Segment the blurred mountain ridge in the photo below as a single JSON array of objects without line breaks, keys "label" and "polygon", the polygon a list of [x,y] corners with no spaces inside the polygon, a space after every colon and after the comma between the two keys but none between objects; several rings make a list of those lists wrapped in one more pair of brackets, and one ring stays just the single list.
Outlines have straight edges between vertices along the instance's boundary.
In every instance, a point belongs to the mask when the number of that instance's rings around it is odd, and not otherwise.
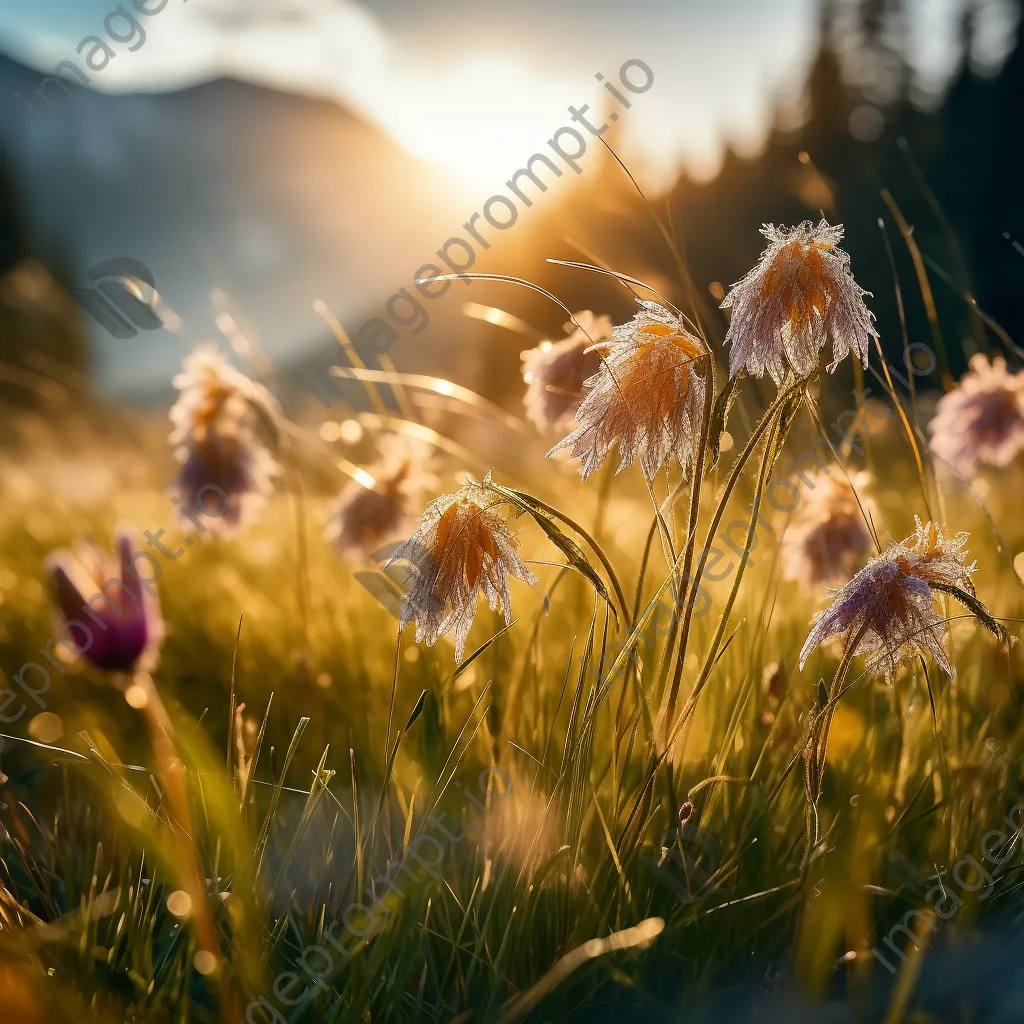
[{"label": "blurred mountain ridge", "polygon": [[[74,99],[47,87],[57,109],[35,119],[12,94],[17,90],[45,110],[32,93],[43,76],[0,53],[0,210],[11,227],[0,250],[6,270],[28,256],[43,263],[65,287],[85,286],[87,270],[103,260],[125,255],[148,266],[164,299],[184,321],[182,332],[118,341],[93,325],[93,366],[104,388],[139,399],[168,377],[194,342],[217,335],[217,315],[227,310],[272,359],[287,362],[324,343],[324,325],[311,306],[320,297],[341,317],[354,316],[396,287],[396,273],[411,274],[458,225],[460,189],[438,168],[423,164],[339,104],[285,93],[223,77],[173,93],[106,95],[73,84]],[[222,291],[223,299],[211,302],[211,289]]]}]

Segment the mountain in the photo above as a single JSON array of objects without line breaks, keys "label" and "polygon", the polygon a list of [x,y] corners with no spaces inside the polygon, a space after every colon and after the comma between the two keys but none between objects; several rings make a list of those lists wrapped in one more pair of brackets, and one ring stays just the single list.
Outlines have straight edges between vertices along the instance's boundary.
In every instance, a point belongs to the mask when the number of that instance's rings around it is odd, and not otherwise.
[{"label": "mountain", "polygon": [[168,94],[105,95],[73,83],[74,99],[48,89],[55,111],[32,99],[40,117],[33,117],[13,94],[31,97],[43,75],[0,54],[0,158],[16,198],[21,248],[51,269],[66,287],[86,287],[89,268],[118,256],[137,260],[151,271],[162,298],[182,319],[181,331],[158,330],[119,340],[90,319],[92,363],[101,389],[139,399],[163,388],[184,354],[195,342],[218,336],[217,316],[228,311],[246,336],[279,365],[327,350],[325,323],[311,307],[320,298],[348,325],[357,324],[415,272],[466,217],[460,190],[440,169],[414,160],[376,130],[334,102],[292,95],[233,80],[216,80]]}]

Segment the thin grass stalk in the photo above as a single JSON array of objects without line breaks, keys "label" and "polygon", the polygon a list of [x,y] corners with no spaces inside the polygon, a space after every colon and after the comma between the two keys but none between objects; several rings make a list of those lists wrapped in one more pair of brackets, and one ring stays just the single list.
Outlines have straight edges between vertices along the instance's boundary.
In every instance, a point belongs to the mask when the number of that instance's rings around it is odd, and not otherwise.
[{"label": "thin grass stalk", "polygon": [[[718,506],[711,521],[692,584],[685,602],[679,650],[671,688],[664,706],[663,717],[666,727],[666,736],[672,720],[677,700],[686,648],[697,592],[706,564],[709,546],[719,527],[729,500],[744,467],[760,441],[761,437],[784,406],[802,385],[797,384],[781,392],[756,425],[743,450],[735,461]],[[694,522],[691,532],[695,532],[697,526]],[[684,588],[687,582],[685,578],[681,581]],[[685,592],[681,586],[681,594]]]},{"label": "thin grass stalk", "polygon": [[233,750],[237,750],[236,737],[236,716],[235,712],[237,699],[236,683],[237,661],[238,649],[244,615],[244,611],[240,615],[232,657],[230,683],[229,707],[227,737],[226,762],[226,767],[229,774],[233,773],[232,754]]},{"label": "thin grass stalk", "polygon": [[632,284],[640,287],[657,296],[660,301],[680,318],[686,320],[695,333],[699,334],[699,330],[693,322],[666,296],[661,291],[646,283],[629,275],[602,267],[575,261],[565,261],[552,258],[548,258],[546,262],[555,265],[584,270],[615,279],[626,285]]},{"label": "thin grass stalk", "polygon": [[[747,545],[728,604],[720,622],[715,642],[709,652],[702,674],[677,723],[673,724],[667,714],[662,721],[664,744],[660,754],[652,756],[644,782],[620,836],[620,849],[635,841],[629,827],[639,820],[639,813],[646,800],[658,770],[668,757],[676,738],[695,706],[701,690],[716,662],[714,658],[726,627],[728,614],[738,592],[738,586],[750,547],[753,525],[756,520],[757,508],[756,503],[748,532]],[[697,585],[704,566],[708,544],[716,531],[741,468],[749,458],[762,434],[771,425],[772,429],[759,476],[757,499],[758,503],[765,478],[774,463],[781,446],[772,443],[785,403],[795,397],[802,385],[798,384],[781,393],[759,422],[743,451],[737,460],[710,528],[698,570]],[[685,634],[680,641],[681,651],[676,663],[675,691],[677,692],[685,651]],[[695,600],[691,600],[687,606],[687,631]]]},{"label": "thin grass stalk", "polygon": [[884,221],[880,217],[879,226],[885,247],[893,281],[894,292],[900,324],[904,356],[904,363],[908,372],[907,383],[910,396],[911,411],[915,426],[920,433],[920,420],[917,402],[917,391],[912,370],[909,335],[906,319],[906,312],[900,283],[894,255]]},{"label": "thin grass stalk", "polygon": [[[686,524],[686,540],[682,557],[682,574],[680,578],[679,595],[684,593],[685,583],[689,579],[696,542],[696,535],[704,477],[704,464],[707,456],[710,430],[715,397],[716,379],[714,360],[709,351],[707,358],[708,364],[700,440],[692,474]],[[672,618],[668,640],[665,646],[662,673],[667,674],[667,668],[670,663],[679,628],[679,617],[677,613]],[[659,681],[659,691],[663,691],[664,678]],[[674,505],[674,495],[670,494],[669,501]]]},{"label": "thin grass stalk", "polygon": [[938,318],[936,307],[921,253],[911,229],[895,200],[888,189],[882,189],[881,195],[894,217],[913,261],[933,339],[939,358],[943,386],[945,390],[949,390],[954,382],[948,355]]},{"label": "thin grass stalk", "polygon": [[[955,260],[964,293],[969,294],[973,292],[973,284],[965,256],[955,230],[913,154],[907,139],[902,136],[897,139],[897,145],[917,185],[923,193],[945,236]],[[986,339],[982,320],[976,305],[969,305],[973,336],[981,351],[986,349]]]},{"label": "thin grass stalk", "polygon": [[309,595],[311,588],[307,535],[305,496],[302,480],[293,460],[289,460],[290,464],[291,493],[295,523],[297,572],[295,581],[299,613],[299,625],[302,639],[301,650],[301,664],[307,679],[311,678],[311,668],[309,661],[311,654]]},{"label": "thin grass stalk", "polygon": [[604,527],[608,501],[615,476],[612,462],[608,462],[603,469],[597,499],[597,504],[592,531],[596,543],[600,543],[601,537]]},{"label": "thin grass stalk", "polygon": [[[335,337],[344,353],[349,357],[354,367],[366,371],[367,366],[339,320],[322,300],[316,300],[313,304],[314,311],[322,317]],[[387,415],[389,411],[388,407],[378,389],[372,381],[368,379],[364,383],[364,388],[376,412],[381,415]]]},{"label": "thin grass stalk", "polygon": [[[498,422],[519,434],[525,434],[524,422],[499,406],[470,389],[443,378],[430,375],[399,372],[393,369],[375,370],[358,367],[331,367],[330,375],[342,379],[354,379],[364,382],[373,382],[391,385],[400,396],[406,396],[400,402],[402,418],[411,422],[417,422],[416,415],[405,392],[406,387],[427,391],[455,401],[491,418],[491,422]],[[382,361],[387,357],[381,356]]]},{"label": "thin grass stalk", "polygon": [[927,254],[923,254],[923,259],[925,263],[939,278],[945,282],[966,305],[979,316],[981,320],[1006,348],[1008,352],[1012,353],[1019,359],[1024,358],[1024,349],[1017,345],[1002,325],[983,309],[979,306],[976,297],[969,291],[964,291],[959,288],[951,276]]},{"label": "thin grass stalk", "polygon": [[[786,424],[781,423],[786,409],[783,407],[768,437],[758,476],[744,548],[735,575],[730,594],[722,613],[714,639],[707,653],[702,671],[680,715],[680,720],[672,732],[673,739],[677,734],[681,725],[688,720],[715,665],[715,659],[725,633],[730,615],[740,587],[752,546],[761,501],[768,478],[786,441],[792,422],[792,417],[788,417]],[[676,665],[682,667],[681,659]]]},{"label": "thin grass stalk", "polygon": [[607,574],[613,587],[627,626],[633,621],[629,618],[629,608],[621,585],[608,557],[592,535],[575,521],[554,507],[531,495],[531,499],[544,512],[562,522],[576,532],[588,545],[598,557]]},{"label": "thin grass stalk", "polygon": [[926,510],[930,518],[933,518],[927,487],[928,477],[922,457],[913,430],[895,390],[887,363],[878,338],[874,338],[875,343],[890,394],[908,438],[915,461]]},{"label": "thin grass stalk", "polygon": [[[853,447],[853,443],[848,432],[839,450],[836,449],[815,406],[814,402],[805,390],[802,397],[804,405],[815,425],[820,431],[820,438],[824,439],[848,483],[859,511],[877,551],[881,552],[881,546],[874,523],[863,504],[846,467],[846,461]],[[851,424],[851,431],[854,426],[859,426],[863,412],[858,412],[858,419]]]},{"label": "thin grass stalk", "polygon": [[801,862],[801,877],[805,877],[813,850],[818,844],[820,831],[817,805],[822,791],[829,734],[841,687],[857,649],[869,627],[865,624],[849,638],[827,694],[827,699],[811,729],[808,743],[805,747],[805,789],[807,800],[807,830],[804,853]]},{"label": "thin grass stalk", "polygon": [[[696,289],[687,263],[680,247],[676,242],[673,234],[664,225],[633,175],[615,151],[605,139],[599,137],[599,140],[620,166],[636,189],[668,247],[675,261],[683,286],[691,305],[695,320],[699,322],[698,299],[700,292]],[[704,338],[703,326],[694,324],[697,332]],[[666,207],[671,224],[671,204],[666,199]]]}]

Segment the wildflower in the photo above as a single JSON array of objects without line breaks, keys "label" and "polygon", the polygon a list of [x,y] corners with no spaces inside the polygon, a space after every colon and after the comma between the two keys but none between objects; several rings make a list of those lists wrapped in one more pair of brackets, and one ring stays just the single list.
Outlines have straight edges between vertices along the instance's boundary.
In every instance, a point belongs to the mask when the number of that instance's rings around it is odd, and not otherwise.
[{"label": "wildflower", "polygon": [[1024,450],[1024,372],[1008,373],[1004,358],[996,357],[991,363],[983,354],[975,354],[970,361],[970,369],[955,388],[940,399],[930,426],[932,452],[962,475],[971,478],[983,466],[1002,468],[1011,464]]},{"label": "wildflower", "polygon": [[831,226],[824,219],[815,227],[808,220],[793,228],[764,225],[761,232],[770,241],[757,266],[731,288],[720,307],[733,309],[726,341],[733,346],[730,352],[730,377],[744,369],[760,378],[766,369],[778,386],[789,374],[805,379],[817,369],[819,351],[831,336],[834,360],[828,367],[830,373],[847,354],[855,354],[867,367],[869,335],[878,337],[873,326],[874,318],[862,299],[868,293],[858,286],[851,273],[849,256],[837,247],[843,235],[843,225]]},{"label": "wildflower", "polygon": [[336,544],[339,554],[349,558],[370,557],[386,542],[397,539],[407,532],[406,502],[410,496],[436,484],[437,479],[430,470],[430,461],[426,445],[412,442],[397,435],[384,435],[382,461],[366,470],[359,470],[356,478],[348,483],[330,510],[324,538]]},{"label": "wildflower", "polygon": [[849,481],[843,475],[821,472],[807,478],[807,490],[786,531],[781,550],[785,578],[799,581],[804,587],[812,587],[822,583],[831,584],[848,578],[858,563],[871,550],[872,538],[865,521],[865,513],[870,514],[873,507],[870,502],[864,502],[864,511],[858,503],[857,494],[866,488],[872,479],[867,472],[855,472]]},{"label": "wildflower", "polygon": [[485,593],[491,609],[502,609],[506,624],[512,623],[508,580],[509,574],[532,586],[538,580],[517,554],[518,538],[509,530],[507,520],[493,510],[497,502],[489,487],[489,473],[482,485],[470,481],[453,494],[445,494],[431,502],[417,520],[419,526],[415,534],[396,549],[383,568],[402,558],[409,563],[400,624],[402,629],[416,618],[416,641],[432,646],[440,635],[455,632],[456,660],[462,660],[466,639],[475,617],[478,596]]},{"label": "wildflower", "polygon": [[131,534],[121,529],[115,536],[116,562],[93,546],[81,544],[74,553],[62,550],[51,555],[47,563],[55,591],[60,641],[74,654],[83,657],[97,668],[110,672],[153,671],[163,637],[163,625],[155,589],[149,579],[135,572],[134,561],[143,556],[134,548]]},{"label": "wildflower", "polygon": [[948,631],[937,610],[939,590],[950,594],[972,611],[978,619],[1000,639],[1005,639],[1005,630],[993,620],[976,596],[971,577],[977,563],[966,564],[967,533],[959,533],[947,541],[940,526],[915,518],[915,532],[903,541],[891,543],[880,556],[873,557],[842,589],[832,592],[833,604],[818,617],[800,652],[801,670],[813,649],[828,637],[843,634],[860,638],[853,653],[870,655],[869,668],[881,668],[890,676],[914,654],[931,655],[948,675],[954,674],[941,643]]},{"label": "wildflower", "polygon": [[642,310],[627,324],[613,328],[612,340],[593,347],[608,350],[597,373],[585,382],[587,392],[576,414],[577,427],[548,453],[549,457],[563,448],[571,447],[571,456],[581,459],[581,477],[585,481],[603,462],[610,450],[617,445],[622,458],[616,473],[639,457],[644,476],[651,481],[673,455],[686,474],[695,462],[695,448],[700,435],[706,380],[694,372],[694,361],[707,353],[702,343],[687,331],[680,319],[655,302],[638,300]]},{"label": "wildflower", "polygon": [[521,353],[524,381],[529,385],[523,400],[527,415],[541,433],[571,429],[585,382],[600,367],[600,357],[593,345],[609,340],[612,333],[612,322],[607,316],[596,317],[588,310],[573,315],[579,327],[569,324],[564,325],[571,336],[556,342],[545,340],[537,347]]},{"label": "wildflower", "polygon": [[335,543],[339,554],[345,557],[369,556],[386,542],[402,535],[407,520],[402,497],[398,491],[387,482],[376,481],[374,485],[368,486],[360,480],[353,480],[347,484],[330,510],[328,524],[324,531],[324,538]]},{"label": "wildflower", "polygon": [[[223,533],[238,528],[263,506],[279,467],[260,437],[260,427],[275,431],[281,414],[276,400],[262,387],[231,366],[214,346],[202,346],[191,353],[184,361],[183,370],[172,382],[181,394],[170,413],[173,429],[169,443],[178,446],[176,453],[181,466],[174,483],[180,505],[190,513],[214,517]],[[207,497],[212,490],[216,498]]]}]

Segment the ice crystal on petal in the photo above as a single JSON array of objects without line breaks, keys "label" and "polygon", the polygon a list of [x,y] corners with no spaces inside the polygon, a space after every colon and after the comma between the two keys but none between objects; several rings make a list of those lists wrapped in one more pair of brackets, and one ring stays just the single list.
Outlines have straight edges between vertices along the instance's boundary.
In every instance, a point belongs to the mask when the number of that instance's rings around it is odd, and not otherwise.
[{"label": "ice crystal on petal", "polygon": [[937,589],[956,588],[974,597],[975,592],[971,577],[977,563],[966,564],[967,533],[959,533],[947,541],[940,526],[915,518],[915,533],[902,541],[892,543],[878,556],[874,557],[841,590],[830,592],[834,603],[818,616],[800,652],[801,669],[812,651],[827,638],[841,634],[854,635],[865,629],[854,653],[869,655],[868,667],[893,675],[901,665],[916,654],[930,655],[949,676],[954,673],[941,643],[948,632],[939,612]]},{"label": "ice crystal on petal", "polygon": [[850,353],[867,365],[869,336],[876,336],[873,317],[862,299],[867,293],[853,280],[849,256],[837,246],[843,235],[843,225],[833,226],[822,220],[816,227],[808,220],[792,228],[764,224],[762,231],[769,243],[756,267],[732,287],[720,306],[733,309],[725,344],[730,344],[730,377],[743,369],[759,378],[767,370],[778,386],[788,377],[807,378],[817,369],[820,350],[831,337],[834,357],[828,368],[830,372]]},{"label": "ice crystal on petal", "polygon": [[584,481],[602,464],[609,452],[617,445],[621,458],[617,473],[638,458],[645,477],[650,481],[674,456],[686,474],[692,467],[700,435],[706,383],[705,377],[697,372],[696,363],[706,352],[705,345],[689,332],[679,318],[655,302],[639,301],[642,310],[628,323],[614,328],[611,341],[598,344],[606,352],[598,371],[586,381],[587,392],[576,413],[577,427],[548,453],[549,457],[561,449],[570,449],[571,456],[581,460],[581,476]]},{"label": "ice crystal on petal", "polygon": [[474,620],[479,595],[486,595],[491,610],[502,610],[507,625],[512,621],[508,579],[510,575],[531,585],[538,580],[518,555],[518,538],[508,527],[507,519],[493,509],[502,502],[488,486],[489,476],[482,485],[470,482],[453,494],[445,494],[431,502],[417,520],[418,530],[394,552],[383,568],[403,559],[409,566],[401,617],[401,629],[416,619],[416,640],[432,646],[441,635],[455,633],[456,661],[462,661],[466,639]]}]

